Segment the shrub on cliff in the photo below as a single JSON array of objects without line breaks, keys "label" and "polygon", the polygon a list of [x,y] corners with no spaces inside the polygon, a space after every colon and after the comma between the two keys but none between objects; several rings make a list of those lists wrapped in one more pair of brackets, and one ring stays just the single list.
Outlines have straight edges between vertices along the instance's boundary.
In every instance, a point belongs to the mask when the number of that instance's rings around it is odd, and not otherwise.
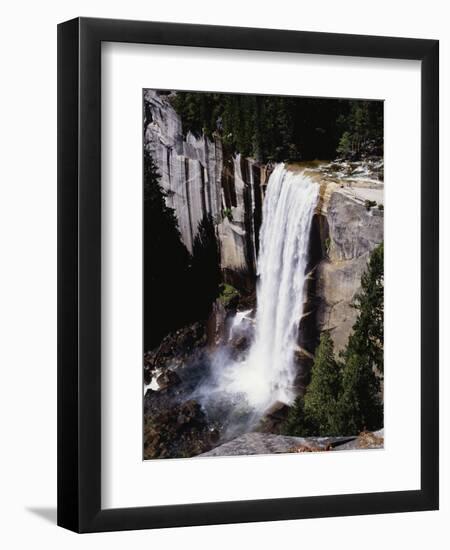
[{"label": "shrub on cliff", "polygon": [[222,283],[219,288],[220,292],[219,299],[223,305],[226,309],[230,306],[234,305],[235,307],[239,299],[240,295],[237,289],[231,285],[227,283]]}]

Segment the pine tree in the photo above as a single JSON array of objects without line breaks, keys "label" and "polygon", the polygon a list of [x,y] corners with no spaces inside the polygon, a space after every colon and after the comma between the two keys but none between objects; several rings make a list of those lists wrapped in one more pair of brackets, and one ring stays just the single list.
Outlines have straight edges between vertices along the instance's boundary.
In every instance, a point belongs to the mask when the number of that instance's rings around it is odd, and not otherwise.
[{"label": "pine tree", "polygon": [[339,428],[341,435],[354,435],[366,430],[374,430],[382,427],[383,417],[382,405],[379,394],[379,384],[375,375],[371,369],[366,357],[355,355],[348,355],[343,372],[342,391],[338,404],[336,414],[336,422]]},{"label": "pine tree", "polygon": [[[338,144],[337,152],[344,155],[347,155],[352,152],[360,155],[366,151],[371,140],[382,152],[383,146],[383,103],[379,101],[370,101],[352,100],[342,104],[341,114],[337,116],[336,120],[337,128],[341,130],[341,137]],[[344,113],[347,106],[348,112]]]},{"label": "pine tree", "polygon": [[368,267],[361,280],[361,289],[355,300],[355,306],[359,313],[347,346],[343,354],[345,365],[343,372],[342,393],[339,401],[338,414],[341,430],[347,434],[352,433],[357,433],[365,429],[371,430],[381,428],[383,421],[383,410],[380,392],[380,384],[383,374],[383,343],[384,293],[383,242],[372,252],[369,262]]},{"label": "pine tree", "polygon": [[382,242],[373,250],[368,263],[368,267],[361,279],[361,289],[355,298],[354,306],[358,311],[358,316],[348,343],[346,354],[351,355],[367,356],[369,363],[373,369],[382,374],[384,369],[383,362],[384,334],[384,246]]},{"label": "pine tree", "polygon": [[[215,132],[219,132],[223,140],[234,152],[238,152],[245,156],[251,156],[263,162],[272,161],[276,162],[290,160],[330,158],[337,153],[347,156],[351,153],[359,155],[369,151],[383,152],[383,103],[379,101],[340,100],[313,98],[299,98],[280,96],[255,96],[251,95],[185,92],[176,92],[170,96],[170,101],[182,120],[184,134],[190,131],[198,136],[204,134],[211,138]],[[221,122],[219,129],[216,121],[220,118]]]},{"label": "pine tree", "polygon": [[334,357],[334,346],[329,332],[324,332],[321,336],[319,345],[316,352],[311,374],[311,381],[304,396],[304,411],[305,419],[312,432],[323,436],[339,434],[339,427],[336,421],[336,413],[337,403],[340,392],[340,367]]},{"label": "pine tree", "polygon": [[340,139],[337,149],[337,153],[344,155],[344,156],[350,153],[352,149],[352,141],[350,132],[346,131],[345,131]]},{"label": "pine tree", "polygon": [[304,396],[299,395],[290,409],[287,417],[282,427],[282,433],[286,435],[305,437],[311,435],[315,435],[310,432],[310,427],[305,417],[304,406]]}]

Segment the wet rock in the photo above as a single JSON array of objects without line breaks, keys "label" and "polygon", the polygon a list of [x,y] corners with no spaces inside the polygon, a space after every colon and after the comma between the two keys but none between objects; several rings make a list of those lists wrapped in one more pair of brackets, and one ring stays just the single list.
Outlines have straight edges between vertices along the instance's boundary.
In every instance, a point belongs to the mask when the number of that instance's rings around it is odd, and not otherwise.
[{"label": "wet rock", "polygon": [[259,426],[259,429],[264,432],[273,433],[277,434],[280,430],[282,425],[285,421],[289,412],[290,407],[284,403],[277,401],[267,410],[263,416]]},{"label": "wet rock", "polygon": [[239,335],[234,337],[229,341],[228,345],[230,352],[230,356],[233,360],[238,361],[243,360],[250,348],[251,342],[250,338],[245,335]]},{"label": "wet rock", "polygon": [[185,424],[188,424],[199,417],[200,414],[203,419],[203,414],[200,406],[195,400],[191,400],[181,405],[180,412],[177,418],[177,423],[179,427]]},{"label": "wet rock", "polygon": [[239,298],[239,302],[238,307],[239,310],[253,310],[249,317],[253,317],[255,313],[257,300],[256,294],[256,290],[254,290],[247,294],[241,294]]},{"label": "wet rock", "polygon": [[180,383],[181,381],[177,373],[167,368],[156,380],[160,390],[164,390],[171,386],[175,385]]},{"label": "wet rock", "polygon": [[226,324],[228,313],[222,302],[218,299],[213,303],[210,315],[207,322],[207,340],[208,344],[212,349],[224,343],[227,336]]},{"label": "wet rock", "polygon": [[167,335],[162,341],[158,347],[145,353],[144,356],[144,383],[149,384],[156,369],[163,369],[180,367],[184,365],[188,362],[196,361],[200,361],[206,352],[207,337],[206,328],[206,324],[202,322],[196,322]]}]

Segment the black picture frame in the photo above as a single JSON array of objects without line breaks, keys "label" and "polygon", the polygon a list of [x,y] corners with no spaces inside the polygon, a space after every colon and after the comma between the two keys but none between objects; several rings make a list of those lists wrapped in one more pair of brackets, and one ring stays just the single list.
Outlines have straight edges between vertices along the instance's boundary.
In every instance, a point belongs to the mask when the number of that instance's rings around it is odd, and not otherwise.
[{"label": "black picture frame", "polygon": [[[438,235],[439,194],[438,190],[439,134],[438,93],[439,42],[434,40],[367,36],[151,22],[77,18],[58,25],[58,525],[77,532],[89,532],[262,521],[430,510],[438,509],[439,478],[438,415]],[[178,505],[126,508],[101,510],[101,139],[101,45],[102,41],[301,53],[416,60],[421,62],[421,455],[421,490]]]}]

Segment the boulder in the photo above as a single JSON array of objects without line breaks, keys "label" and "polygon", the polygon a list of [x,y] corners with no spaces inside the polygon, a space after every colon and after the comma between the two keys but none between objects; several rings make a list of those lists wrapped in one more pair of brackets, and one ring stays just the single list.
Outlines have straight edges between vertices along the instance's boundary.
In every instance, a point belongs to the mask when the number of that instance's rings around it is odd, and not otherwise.
[{"label": "boulder", "polygon": [[290,409],[288,405],[277,400],[265,413],[262,418],[260,423],[259,428],[262,432],[274,433],[278,433],[282,425],[286,419]]},{"label": "boulder", "polygon": [[344,437],[311,437],[307,438],[287,436],[256,432],[251,432],[240,436],[211,450],[201,454],[200,457],[221,456],[230,456],[285,453],[324,451],[330,451],[338,448],[337,445],[347,442],[354,438]]},{"label": "boulder", "polygon": [[164,390],[171,386],[175,385],[180,383],[181,381],[177,373],[172,370],[166,369],[156,380],[160,390]]},{"label": "boulder", "polygon": [[144,383],[149,384],[153,376],[156,369],[164,369],[184,366],[187,362],[200,361],[206,352],[207,337],[206,324],[203,322],[195,322],[167,335],[162,341],[159,346],[152,350],[148,351],[144,354]]},{"label": "boulder", "polygon": [[375,449],[384,449],[384,429],[381,430],[373,432],[363,432],[356,438],[351,441],[341,445],[335,449],[337,450],[352,450]]}]

